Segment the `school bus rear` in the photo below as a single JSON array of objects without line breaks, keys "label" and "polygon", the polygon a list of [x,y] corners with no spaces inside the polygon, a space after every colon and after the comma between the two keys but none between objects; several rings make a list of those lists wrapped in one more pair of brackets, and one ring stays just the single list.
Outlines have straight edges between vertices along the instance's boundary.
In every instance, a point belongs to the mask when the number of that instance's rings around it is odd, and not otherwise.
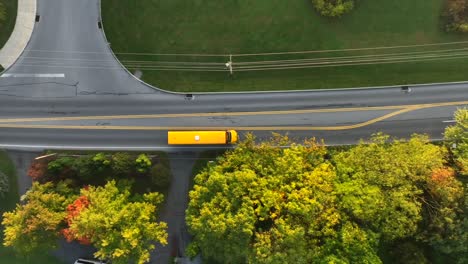
[{"label": "school bus rear", "polygon": [[236,131],[232,130],[226,131],[168,131],[168,145],[176,145],[209,144],[229,144],[237,142],[238,136]]}]

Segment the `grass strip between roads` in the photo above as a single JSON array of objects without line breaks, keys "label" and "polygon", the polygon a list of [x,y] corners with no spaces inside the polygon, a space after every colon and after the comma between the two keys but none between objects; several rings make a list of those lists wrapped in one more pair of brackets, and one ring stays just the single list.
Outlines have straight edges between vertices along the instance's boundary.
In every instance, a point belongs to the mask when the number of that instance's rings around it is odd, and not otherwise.
[{"label": "grass strip between roads", "polygon": [[4,20],[0,20],[0,48],[4,46],[4,45],[8,40],[13,30],[15,25],[17,12],[18,0],[0,0],[0,2],[5,8],[5,18]]},{"label": "grass strip between roads", "polygon": [[[131,71],[142,70],[143,80],[160,88],[180,92],[315,89],[418,83],[459,81],[467,80],[466,72],[468,68],[468,43],[450,45],[409,47],[393,49],[349,51],[302,54],[239,56],[234,54],[347,49],[468,41],[468,35],[445,33],[442,28],[441,14],[444,0],[411,0],[359,1],[354,11],[339,19],[326,19],[317,14],[309,1],[299,0],[285,1],[281,0],[197,1],[174,0],[142,1],[124,0],[118,1],[102,0],[102,13],[106,34],[114,51],[125,66]],[[281,65],[288,64],[287,60],[312,60],[323,63],[306,69],[271,70],[261,71],[239,71],[246,67],[260,66],[267,61],[279,61]],[[205,67],[226,70],[225,64],[229,59],[229,54],[233,54],[234,75],[230,75],[228,71],[181,71],[180,67]],[[168,54],[224,54],[220,57],[166,55]],[[345,61],[352,65],[329,67],[329,62]],[[356,60],[367,63],[369,58],[382,64],[357,64]],[[143,54],[126,54],[122,53],[147,53]]]}]

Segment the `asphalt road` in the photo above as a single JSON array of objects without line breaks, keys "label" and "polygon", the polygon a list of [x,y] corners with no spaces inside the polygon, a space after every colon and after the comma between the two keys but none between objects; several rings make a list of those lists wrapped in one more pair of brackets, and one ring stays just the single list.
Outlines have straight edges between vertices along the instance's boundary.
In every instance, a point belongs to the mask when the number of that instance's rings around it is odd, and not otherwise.
[{"label": "asphalt road", "polygon": [[[434,139],[441,138],[443,130],[456,108],[468,104],[468,84],[453,84],[412,87],[410,93],[402,92],[398,86],[379,89],[356,89],[344,91],[328,91],[269,93],[206,94],[194,96],[191,101],[183,94],[172,94],[153,89],[141,83],[127,73],[113,57],[103,34],[98,26],[99,17],[99,1],[53,0],[38,0],[39,20],[36,24],[30,43],[20,59],[0,79],[0,148],[92,148],[115,149],[181,149],[167,146],[166,129],[189,127],[200,129],[221,128],[240,129],[242,134],[252,130],[259,138],[269,137],[271,130],[287,133],[297,139],[314,136],[325,139],[327,144],[351,144],[377,131],[383,131],[397,137],[406,137],[415,132],[428,134]],[[32,120],[25,122],[4,120],[23,118],[57,118],[61,117],[79,117],[75,120]],[[188,114],[184,117],[164,118],[157,117],[139,118],[134,115],[152,115],[169,113]],[[434,104],[435,103],[456,102],[448,106],[420,107],[407,112],[408,105]],[[402,110],[401,113],[379,120],[371,121]],[[253,112],[262,111],[262,113],[246,115],[237,112]],[[89,119],[94,116],[105,116],[100,119]],[[293,111],[286,114],[272,111]],[[306,110],[316,110],[319,112],[300,112]],[[381,110],[373,107],[389,107]],[[210,117],[205,113],[216,113]]]},{"label": "asphalt road", "polygon": [[[184,146],[176,147],[167,145],[167,130],[176,128],[211,129],[239,129],[241,138],[251,131],[260,139],[268,138],[272,131],[287,133],[296,140],[313,137],[324,139],[326,144],[353,144],[379,130],[397,137],[408,137],[415,132],[429,134],[432,139],[441,139],[444,128],[450,123],[456,107],[468,105],[468,84],[452,84],[412,87],[410,93],[405,93],[398,87],[328,91],[216,94],[196,95],[189,100],[185,95],[168,93],[146,86],[127,73],[114,58],[99,26],[99,0],[38,0],[38,12],[40,16],[26,50],[16,63],[0,77],[0,148],[28,150],[53,149],[165,150],[169,152],[190,151],[216,148],[216,146]],[[181,194],[185,192],[190,163],[174,161],[173,166],[177,190],[172,190],[169,199],[174,207],[167,210],[180,214],[163,216],[170,224],[170,236],[182,237],[183,210],[186,200]],[[73,259],[78,252],[73,247],[61,252],[63,258]],[[171,246],[182,243],[184,239],[175,242],[171,240]],[[167,259],[168,253],[164,251],[161,255]]]}]

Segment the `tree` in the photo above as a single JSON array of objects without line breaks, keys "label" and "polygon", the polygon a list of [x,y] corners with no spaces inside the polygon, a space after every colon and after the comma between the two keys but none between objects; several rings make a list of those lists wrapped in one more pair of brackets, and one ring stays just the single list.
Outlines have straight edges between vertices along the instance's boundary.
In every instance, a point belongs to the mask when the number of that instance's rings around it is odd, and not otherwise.
[{"label": "tree", "polygon": [[46,177],[44,177],[40,178],[41,182],[52,181],[57,182],[61,180],[66,179],[72,178],[75,174],[74,170],[72,168],[75,161],[75,159],[74,158],[65,156],[66,157],[60,157],[56,159],[49,162],[47,166],[47,172]]},{"label": "tree", "polygon": [[72,216],[69,227],[69,232],[75,239],[86,238],[98,249],[94,256],[103,259],[109,259],[114,263],[130,263],[128,262],[144,263],[148,261],[150,257],[150,251],[155,248],[154,241],[163,245],[167,244],[166,224],[162,222],[156,222],[156,206],[161,203],[163,199],[162,195],[155,193],[150,193],[146,194],[140,199],[130,196],[129,185],[117,186],[116,181],[110,181],[103,187],[91,187],[81,190],[81,197],[85,197],[87,202],[86,206],[82,206],[78,213]]},{"label": "tree", "polygon": [[136,168],[139,173],[145,173],[149,171],[150,169],[152,164],[151,161],[146,154],[140,154],[136,160],[135,159],[135,164]]},{"label": "tree", "polygon": [[82,180],[86,182],[90,180],[95,176],[95,172],[94,167],[93,168],[94,163],[92,159],[92,156],[88,155],[84,156],[82,156],[76,159],[73,164],[73,170],[76,171],[78,177]]},{"label": "tree", "polygon": [[0,198],[2,198],[5,194],[9,192],[9,183],[8,176],[4,173],[1,170],[0,173]]},{"label": "tree", "polygon": [[127,153],[124,153],[120,152],[113,155],[112,156],[112,161],[111,165],[114,175],[122,177],[130,175],[134,170],[134,161],[131,156]]},{"label": "tree", "polygon": [[453,157],[458,168],[460,173],[464,175],[468,175],[468,108],[464,108],[456,111],[455,114],[455,118],[456,124],[452,126],[447,127],[444,134],[445,138],[446,139],[453,154]]},{"label": "tree", "polygon": [[28,176],[30,176],[31,177],[33,181],[41,181],[45,178],[48,166],[48,161],[42,159],[40,160],[34,160],[31,164],[29,169],[28,170]]},{"label": "tree", "polygon": [[[377,238],[372,232],[362,229],[340,212],[335,188],[336,174],[333,165],[325,160],[326,149],[313,140],[307,141],[302,145],[296,145],[291,143],[288,138],[275,135],[271,141],[255,144],[254,137],[250,135],[235,148],[217,161],[217,165],[208,167],[196,176],[194,189],[189,194],[190,200],[186,215],[186,221],[190,231],[194,236],[193,242],[189,247],[188,252],[191,256],[200,253],[205,257],[223,263],[331,263],[360,262],[379,263],[376,252]],[[291,148],[283,149],[276,146],[291,144]]]},{"label": "tree", "polygon": [[89,201],[87,197],[85,196],[79,196],[72,204],[68,205],[66,209],[67,211],[66,219],[68,226],[68,227],[62,230],[62,233],[68,242],[70,242],[75,239],[82,244],[89,245],[91,242],[89,237],[80,237],[71,230],[70,230],[69,226],[72,224],[76,217],[78,217],[82,210],[89,206]]},{"label": "tree", "polygon": [[462,183],[455,178],[454,170],[450,168],[443,168],[434,171],[432,175],[428,180],[428,205],[425,211],[425,224],[422,230],[418,236],[419,239],[428,243],[437,250],[445,254],[450,254],[451,257],[457,259],[458,263],[468,263],[468,250],[465,245],[468,245],[468,194],[464,189]]},{"label": "tree", "polygon": [[375,134],[369,144],[362,143],[348,151],[342,152],[334,157],[339,177],[339,183],[336,189],[341,201],[340,206],[348,216],[377,233],[381,234],[384,240],[390,241],[399,238],[403,238],[414,235],[422,218],[421,213],[423,200],[422,196],[427,179],[431,176],[433,170],[442,168],[444,163],[446,154],[443,148],[430,144],[427,136],[415,135],[408,141],[396,140],[391,143],[388,136],[381,134]]},{"label": "tree", "polygon": [[111,160],[103,153],[97,153],[92,159],[93,163],[93,167],[94,167],[96,172],[103,172],[107,169],[110,168]]},{"label": "tree", "polygon": [[159,163],[152,167],[150,176],[152,185],[158,190],[162,190],[167,188],[170,184],[172,175],[170,169],[165,165],[161,163]]},{"label": "tree", "polygon": [[50,182],[45,184],[34,182],[32,187],[21,199],[24,204],[18,204],[13,212],[4,212],[2,224],[4,227],[4,245],[13,247],[18,253],[27,254],[37,250],[49,250],[56,247],[61,228],[64,223],[65,211],[66,206],[74,199],[74,194],[66,182],[62,182],[55,186]]}]

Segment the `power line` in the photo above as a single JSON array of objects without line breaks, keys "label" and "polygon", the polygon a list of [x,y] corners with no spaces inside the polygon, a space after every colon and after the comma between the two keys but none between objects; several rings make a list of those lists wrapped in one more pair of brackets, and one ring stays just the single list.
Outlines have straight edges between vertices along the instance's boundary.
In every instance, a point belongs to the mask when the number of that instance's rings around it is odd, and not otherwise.
[{"label": "power line", "polygon": [[[338,60],[331,58],[327,58],[332,61],[316,61],[324,58],[301,60],[272,61],[276,63],[253,65],[247,65],[239,63],[242,66],[234,67],[238,63],[233,63],[234,71],[247,71],[270,70],[295,69],[324,67],[365,65],[376,64],[402,63],[428,61],[432,61],[465,58],[468,54],[462,52],[449,54],[429,54],[425,52],[414,56],[395,56],[399,54],[391,54],[391,56],[379,55],[375,58],[367,56],[353,56],[364,59],[350,60]],[[208,71],[225,72],[229,69],[225,69],[222,63],[219,63],[219,67],[216,65],[203,66],[195,65],[177,65],[177,62],[171,65],[150,65],[126,64],[128,69],[158,70],[177,71]],[[120,70],[122,68],[103,65],[95,65],[87,66],[65,65],[66,62],[56,61],[52,61],[46,62],[42,61],[35,65],[34,62],[22,63],[18,65],[29,67],[54,67],[77,68],[106,69],[115,69]],[[405,53],[408,54],[415,54],[413,53]]]},{"label": "power line", "polygon": [[[468,44],[468,41],[460,41],[456,42],[444,42],[436,43],[416,44],[408,45],[386,46],[382,46],[362,48],[333,49],[323,50],[316,50],[294,51],[275,52],[263,53],[249,53],[227,54],[222,54],[182,53],[151,53],[129,52],[114,52],[115,54],[120,55],[150,56],[178,56],[201,57],[229,57],[230,54],[234,57],[260,56],[279,55],[303,54],[320,53],[342,52],[357,51],[382,50],[390,49],[415,48],[441,46],[464,44]],[[90,51],[68,51],[46,50],[40,50],[30,49],[24,51],[35,52],[57,53],[82,54],[110,54],[110,52]]]}]

